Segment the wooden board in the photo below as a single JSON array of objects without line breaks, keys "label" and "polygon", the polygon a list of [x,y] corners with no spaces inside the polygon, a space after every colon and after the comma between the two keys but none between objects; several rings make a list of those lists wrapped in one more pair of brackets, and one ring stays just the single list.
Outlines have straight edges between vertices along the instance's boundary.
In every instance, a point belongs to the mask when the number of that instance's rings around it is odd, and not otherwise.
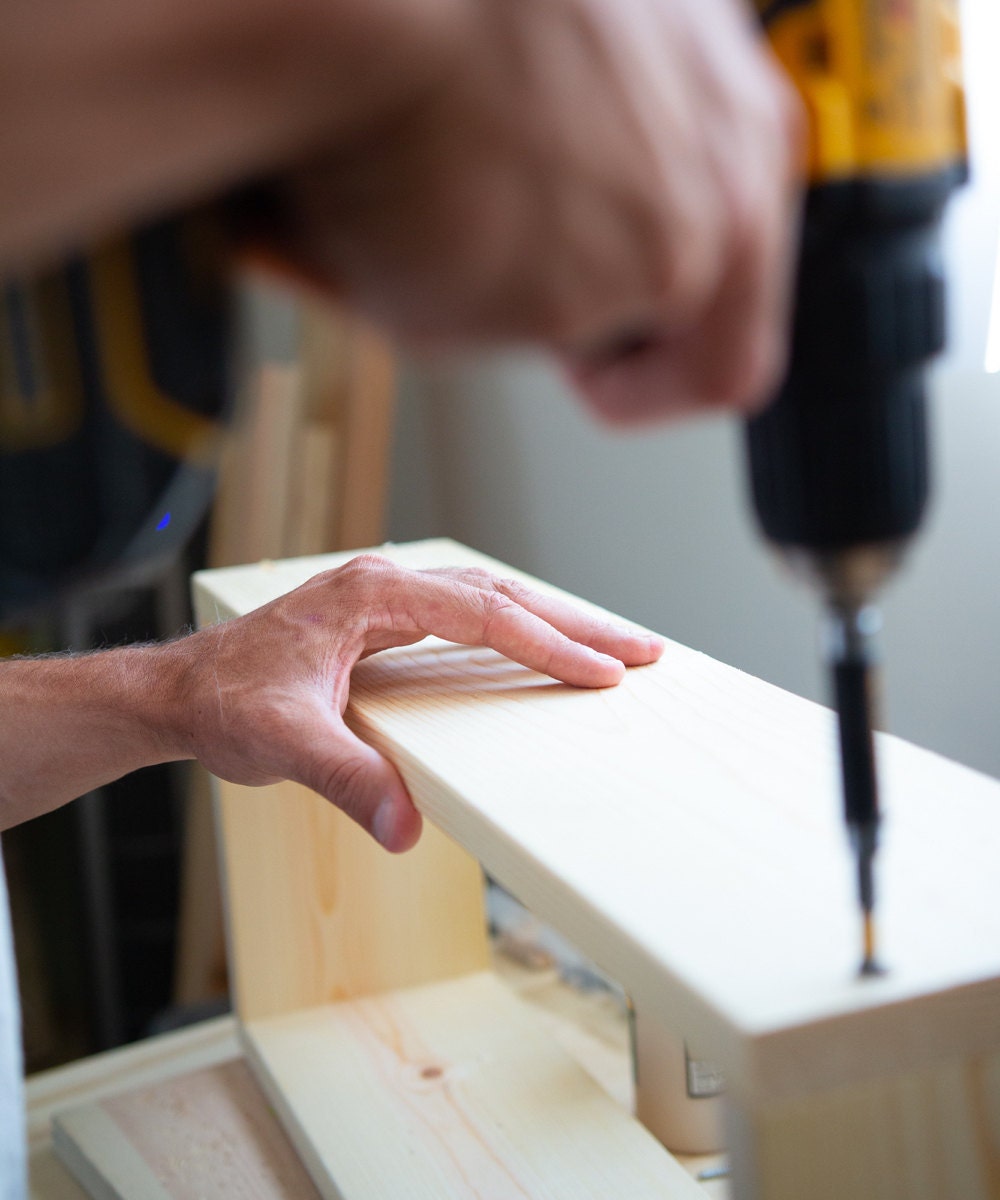
[{"label": "wooden board", "polygon": [[180,1031],[164,1034],[57,1068],[32,1075],[26,1081],[29,1150],[46,1143],[55,1112],[116,1095],[128,1090],[152,1086],[177,1075],[203,1070],[239,1058],[240,1050],[234,1019],[228,1016],[208,1020]]},{"label": "wooden board", "polygon": [[145,1087],[182,1074],[239,1058],[240,1050],[233,1017],[221,1017],[124,1047],[28,1077],[26,1084],[30,1200],[86,1200],[86,1194],[54,1154],[51,1141],[52,1119],[56,1111],[96,1101],[137,1087]]},{"label": "wooden board", "polygon": [[1000,1200],[1000,1050],[976,1059],[961,1059],[918,1069],[764,1107],[759,1112],[732,1112],[735,1162],[740,1181],[734,1190],[734,1200],[908,1200]]},{"label": "wooden board", "polygon": [[[51,1115],[67,1108],[76,1116],[111,1096],[130,1113],[130,1122],[115,1122],[112,1140],[129,1139],[128,1157],[138,1154],[129,1126],[139,1124],[139,1144],[158,1136],[164,1107],[171,1137],[184,1144],[204,1137],[204,1102],[189,1102],[188,1091],[207,1076],[227,1080],[228,1086],[211,1088],[214,1111],[209,1118],[245,1142],[258,1122],[240,1122],[239,1112],[255,1102],[246,1093],[257,1092],[258,1114],[261,1101],[258,1085],[248,1072],[233,1072],[239,1051],[233,1018],[221,1018],[33,1077],[28,1084],[28,1121],[31,1132],[30,1200],[85,1200],[85,1193],[54,1157],[50,1143]],[[631,1104],[631,1072],[625,1016],[609,994],[579,991],[563,982],[553,969],[530,969],[502,955],[493,955],[494,969],[507,987],[524,1000],[531,1013],[534,1034],[560,1046],[626,1111]],[[62,1138],[63,1152],[69,1155],[88,1182],[91,1196],[107,1197],[121,1156],[109,1155],[105,1123],[82,1130],[74,1117],[74,1140]],[[719,1165],[718,1157],[680,1160],[691,1177]],[[705,1197],[727,1200],[724,1179],[703,1185]],[[212,1140],[211,1152],[216,1155],[233,1148],[228,1136]],[[165,1105],[153,1095],[165,1084],[178,1103]],[[239,1158],[259,1156],[261,1151],[240,1146]],[[189,1163],[191,1156],[182,1148],[179,1161]],[[297,1194],[309,1196],[311,1185]],[[269,1111],[266,1118],[275,1126],[275,1119]],[[154,1144],[153,1157],[162,1151]]]},{"label": "wooden board", "polygon": [[479,864],[438,830],[430,829],[415,849],[405,856],[388,856],[374,841],[325,800],[291,782],[253,790],[219,782],[219,796],[223,838],[231,979],[238,1011],[245,1020],[479,970],[489,961]]},{"label": "wooden board", "polygon": [[57,1153],[94,1200],[218,1200],[236,1196],[249,1200],[308,1200],[319,1197],[282,1127],[277,1123],[245,1063],[239,1059],[59,1113],[54,1119],[53,1138]]},{"label": "wooden board", "polygon": [[408,1200],[604,1200],[611,1196],[639,1200],[706,1200],[706,1195],[679,1164],[538,1026],[535,1017],[489,971],[456,980],[248,1023],[245,1030],[247,1053],[326,1200],[367,1200],[371,1197],[404,1197]]},{"label": "wooden board", "polygon": [[[484,650],[431,641],[368,659],[355,673],[349,716],[356,730],[394,758],[421,809],[540,915],[554,923],[630,991],[639,1007],[654,1006],[702,1053],[722,1064],[734,1093],[748,1102],[774,1104],[947,1060],[970,1059],[997,1046],[1000,1005],[1000,784],[891,737],[878,739],[887,821],[879,871],[886,978],[857,981],[858,931],[852,872],[841,822],[834,726],[829,712],[673,643],[656,666],[631,671],[620,688],[598,692],[567,689]],[[201,575],[202,609],[228,615],[249,610],[344,559],[327,557]],[[384,549],[405,565],[477,564],[514,572],[450,542],[432,542]]]},{"label": "wooden board", "polygon": [[[301,366],[266,363],[246,381],[246,396],[235,427],[225,445],[211,530],[209,560],[216,567],[268,558],[280,558],[369,544],[383,535],[396,387],[394,354],[382,337],[358,317],[315,298],[299,305]],[[195,1003],[226,992],[226,971],[216,847],[204,773],[195,764],[187,810],[175,990],[177,1004]],[[383,863],[369,857],[365,862],[375,883]]]}]

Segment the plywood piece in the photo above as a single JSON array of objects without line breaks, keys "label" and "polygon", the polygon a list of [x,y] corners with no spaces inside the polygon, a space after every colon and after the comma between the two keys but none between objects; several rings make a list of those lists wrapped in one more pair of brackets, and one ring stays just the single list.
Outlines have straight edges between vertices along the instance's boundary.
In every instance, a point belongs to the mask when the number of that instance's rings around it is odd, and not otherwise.
[{"label": "plywood piece", "polygon": [[223,837],[231,974],[238,1011],[245,1020],[479,970],[488,962],[482,879],[478,863],[437,830],[428,829],[415,850],[404,856],[391,856],[329,803],[297,784],[285,783],[255,789],[219,782],[219,795]]},{"label": "plywood piece", "polygon": [[611,1196],[640,1200],[705,1200],[705,1194],[689,1175],[547,1035],[539,1030],[530,1011],[488,972],[457,980],[250,1023],[246,1029],[247,1051],[324,1197],[330,1200],[368,1200],[372,1197],[405,1197],[409,1200],[604,1200]]},{"label": "plywood piece", "polygon": [[318,1195],[282,1127],[278,1124],[244,1061],[237,1060],[81,1106],[55,1116],[53,1138],[58,1155],[95,1200],[213,1200],[239,1196],[243,1200],[307,1200]]},{"label": "plywood piece", "polygon": [[26,1082],[29,1148],[44,1145],[49,1136],[51,1120],[56,1111],[118,1094],[126,1090],[150,1086],[172,1077],[232,1061],[241,1054],[234,1018],[227,1016],[205,1021],[180,1031],[164,1034],[29,1077]]},{"label": "plywood piece", "polygon": [[[419,806],[433,822],[473,852],[499,880],[621,982],[640,1008],[654,1006],[703,1054],[723,1066],[732,1090],[746,1104],[773,1104],[993,1051],[1000,1035],[1000,927],[996,859],[1000,836],[1000,783],[890,737],[878,738],[887,822],[879,870],[886,978],[857,981],[858,931],[851,865],[841,824],[835,731],[829,712],[672,642],[657,665],[632,671],[619,688],[596,692],[570,689],[533,674],[488,651],[429,641],[367,659],[355,672],[348,716],[356,730],[395,760]],[[247,611],[344,559],[325,557],[200,576],[203,603],[223,614]],[[432,542],[384,549],[407,566],[463,563],[516,572],[450,542]]]}]

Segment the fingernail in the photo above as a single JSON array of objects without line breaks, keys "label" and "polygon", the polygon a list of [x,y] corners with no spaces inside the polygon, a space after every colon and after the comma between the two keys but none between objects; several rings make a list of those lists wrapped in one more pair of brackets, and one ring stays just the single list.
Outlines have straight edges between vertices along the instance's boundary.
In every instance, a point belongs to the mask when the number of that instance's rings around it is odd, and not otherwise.
[{"label": "fingernail", "polygon": [[372,831],[374,838],[384,847],[388,847],[395,831],[396,821],[396,802],[390,797],[386,797],[379,805],[374,816],[372,824]]},{"label": "fingernail", "polygon": [[620,659],[597,651],[592,651],[594,659],[603,663],[613,665],[620,668],[623,665]]}]

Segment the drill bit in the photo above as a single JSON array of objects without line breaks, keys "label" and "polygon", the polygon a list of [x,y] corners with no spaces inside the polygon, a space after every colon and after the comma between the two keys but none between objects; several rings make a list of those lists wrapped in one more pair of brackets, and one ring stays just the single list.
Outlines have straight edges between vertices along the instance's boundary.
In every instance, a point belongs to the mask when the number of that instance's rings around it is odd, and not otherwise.
[{"label": "drill bit", "polygon": [[862,917],[863,944],[860,973],[863,977],[882,974],[876,953],[874,878],[874,860],[878,843],[879,811],[873,730],[874,722],[874,677],[877,665],[875,640],[880,624],[879,611],[871,604],[844,602],[831,605],[829,651],[835,706],[838,714],[845,818],[856,859],[858,891]]}]

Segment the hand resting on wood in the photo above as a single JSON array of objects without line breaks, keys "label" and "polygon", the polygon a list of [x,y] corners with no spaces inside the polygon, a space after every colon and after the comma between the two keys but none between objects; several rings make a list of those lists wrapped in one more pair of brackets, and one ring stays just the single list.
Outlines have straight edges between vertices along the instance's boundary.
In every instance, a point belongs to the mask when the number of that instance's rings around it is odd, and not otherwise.
[{"label": "hand resting on wood", "polygon": [[656,661],[664,643],[654,635],[604,623],[566,603],[477,569],[406,570],[376,555],[362,555],[248,614],[159,646],[128,647],[92,655],[13,660],[0,667],[0,749],[5,765],[0,802],[0,828],[35,816],[134,769],[157,762],[196,758],[215,774],[242,785],[262,785],[288,778],[314,789],[344,811],[392,852],[408,850],[419,838],[421,821],[395,768],[348,729],[343,720],[354,665],[369,655],[435,635],[461,644],[487,646],[528,667],[577,687],[609,687],[621,681],[626,667]]}]

